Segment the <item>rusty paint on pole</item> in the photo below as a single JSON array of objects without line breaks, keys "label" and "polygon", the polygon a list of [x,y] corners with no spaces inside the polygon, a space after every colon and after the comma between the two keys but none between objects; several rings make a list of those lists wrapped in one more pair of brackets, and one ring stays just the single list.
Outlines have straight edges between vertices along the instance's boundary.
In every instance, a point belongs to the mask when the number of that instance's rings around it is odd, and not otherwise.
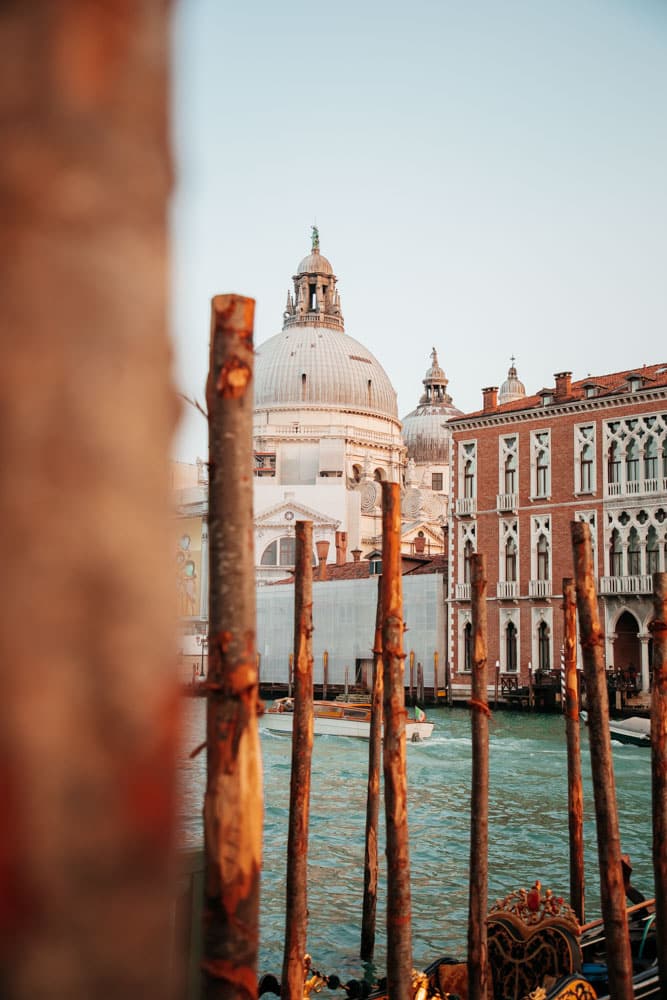
[{"label": "rusty paint on pole", "polygon": [[653,573],[654,607],[654,617],[649,627],[653,637],[653,681],[651,705],[651,727],[653,842],[652,847],[655,884],[656,928],[659,977],[662,996],[667,996],[667,852],[666,848],[667,840],[667,573]]},{"label": "rusty paint on pole", "polygon": [[407,1000],[412,994],[411,984],[412,964],[410,875],[407,810],[406,739],[405,734],[406,712],[405,706],[403,632],[403,611],[400,542],[400,486],[396,483],[382,482],[383,513],[382,584],[383,717],[384,726],[383,761],[387,848],[387,981],[389,1000]]},{"label": "rusty paint on pole", "polygon": [[596,819],[600,884],[601,907],[605,930],[607,963],[611,995],[617,1000],[630,1000],[634,995],[632,980],[632,962],[621,860],[621,850],[613,763],[609,725],[609,709],[603,650],[604,639],[600,625],[589,525],[576,521],[571,524],[577,603],[588,705],[589,741]]},{"label": "rusty paint on pole", "polygon": [[263,819],[261,758],[257,718],[260,709],[256,651],[255,585],[249,553],[253,551],[252,444],[253,393],[252,389],[254,300],[234,295],[213,297],[209,370],[206,393],[209,428],[209,517],[210,565],[207,703],[207,780],[204,804],[205,879],[203,960],[204,995],[211,1000],[256,997],[259,918],[259,898]]},{"label": "rusty paint on pole", "polygon": [[378,834],[380,791],[380,773],[382,753],[382,710],[383,688],[382,645],[382,574],[378,577],[376,617],[373,653],[373,687],[371,705],[371,720],[370,724],[365,849],[363,906],[360,957],[365,961],[372,960],[374,953],[376,922],[378,870]]},{"label": "rusty paint on pole", "polygon": [[570,903],[581,925],[585,922],[585,897],[583,819],[583,792],[581,762],[579,705],[577,670],[577,657],[576,600],[574,584],[572,578],[565,578],[563,582],[565,701],[566,738],[568,761],[568,814],[570,869]]},{"label": "rusty paint on pole", "polygon": [[307,948],[307,862],[312,749],[313,741],[313,710],[312,593],[313,578],[312,565],[312,521],[296,521],[294,653],[294,708],[292,742],[292,759],[287,857],[285,939],[281,989],[281,1000],[302,1000],[304,993],[304,960]]},{"label": "rusty paint on pole", "polygon": [[470,871],[468,943],[468,1000],[487,1000],[487,944],[486,919],[488,908],[488,803],[489,783],[488,686],[487,645],[487,589],[486,560],[484,555],[474,554],[471,560],[471,582],[473,653],[472,696],[471,700],[472,756]]}]

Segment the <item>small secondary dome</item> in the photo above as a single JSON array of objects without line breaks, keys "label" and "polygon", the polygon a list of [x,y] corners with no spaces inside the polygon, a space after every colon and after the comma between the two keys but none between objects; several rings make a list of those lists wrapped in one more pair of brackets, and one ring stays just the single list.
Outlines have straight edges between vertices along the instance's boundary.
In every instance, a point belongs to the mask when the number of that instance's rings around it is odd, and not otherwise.
[{"label": "small secondary dome", "polygon": [[498,405],[502,405],[506,403],[515,401],[524,398],[526,394],[525,386],[519,379],[517,375],[517,370],[514,364],[515,358],[512,357],[507,379],[503,383],[500,389],[498,397]]},{"label": "small secondary dome", "polygon": [[446,391],[448,382],[443,369],[439,365],[436,349],[433,348],[431,356],[432,363],[423,380],[425,390],[416,409],[410,412],[402,421],[402,437],[407,448],[408,456],[419,464],[444,464],[449,460],[450,444],[450,430],[445,426],[448,419],[461,415],[461,411],[454,406],[451,397]]},{"label": "small secondary dome", "polygon": [[297,273],[298,275],[311,273],[333,275],[333,269],[329,260],[317,251],[305,256],[298,266]]}]

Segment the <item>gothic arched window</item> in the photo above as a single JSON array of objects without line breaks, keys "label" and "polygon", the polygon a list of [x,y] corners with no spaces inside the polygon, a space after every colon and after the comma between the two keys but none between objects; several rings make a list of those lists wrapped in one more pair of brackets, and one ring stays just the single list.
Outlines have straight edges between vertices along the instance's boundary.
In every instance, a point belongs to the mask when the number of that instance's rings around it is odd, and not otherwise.
[{"label": "gothic arched window", "polygon": [[473,543],[469,538],[464,545],[463,556],[463,582],[467,584],[471,584],[471,560],[474,553]]},{"label": "gothic arched window", "polygon": [[614,441],[610,446],[608,454],[608,484],[620,484],[621,478],[621,468],[619,448],[618,442]]},{"label": "gothic arched window", "polygon": [[634,527],[629,531],[627,556],[628,562],[628,575],[633,576],[638,576],[641,572],[641,552],[638,531]]},{"label": "gothic arched window", "polygon": [[[658,471],[657,466],[657,443],[655,438],[651,436],[647,439],[644,450],[644,480],[657,480]],[[653,488],[656,488],[657,484]]]},{"label": "gothic arched window", "polygon": [[463,634],[464,658],[464,662],[463,666],[465,671],[471,671],[473,658],[472,651],[472,625],[468,621],[464,627]]},{"label": "gothic arched window", "polygon": [[517,547],[514,539],[511,536],[507,541],[505,547],[505,580],[508,582],[515,582],[517,579]]},{"label": "gothic arched window", "polygon": [[626,446],[626,482],[637,482],[639,478],[639,465],[638,448],[637,443],[634,439],[630,439]]},{"label": "gothic arched window", "polygon": [[511,620],[507,625],[505,632],[506,654],[506,659],[505,666],[507,672],[516,672],[518,660],[517,657],[517,628]]},{"label": "gothic arched window", "polygon": [[646,570],[649,575],[659,571],[659,546],[657,533],[655,528],[651,526],[648,531],[647,535],[646,550]]},{"label": "gothic arched window", "polygon": [[542,621],[538,628],[538,668],[543,671],[551,669],[550,660],[550,632],[547,623]]},{"label": "gothic arched window", "polygon": [[623,575],[623,553],[619,530],[614,528],[611,536],[610,545],[610,576],[619,577]]},{"label": "gothic arched window", "polygon": [[506,494],[514,494],[516,491],[516,456],[513,452],[506,456],[504,467],[504,490]]},{"label": "gothic arched window", "polygon": [[537,544],[537,580],[546,581],[550,580],[549,569],[549,547],[547,537],[542,534],[539,538]]}]

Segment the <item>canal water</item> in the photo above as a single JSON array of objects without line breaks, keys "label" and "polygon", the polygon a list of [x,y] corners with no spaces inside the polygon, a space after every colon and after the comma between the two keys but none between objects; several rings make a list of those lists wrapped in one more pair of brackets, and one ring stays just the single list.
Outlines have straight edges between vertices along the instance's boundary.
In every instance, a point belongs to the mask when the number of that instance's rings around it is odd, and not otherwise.
[{"label": "canal water", "polygon": [[[443,952],[465,957],[470,830],[471,720],[466,709],[431,708],[427,715],[436,724],[431,740],[407,745],[413,954],[414,966],[422,967]],[[497,711],[490,719],[489,904],[516,888],[529,887],[538,878],[557,895],[568,896],[569,876],[565,726],[563,716]],[[313,749],[308,870],[308,947],[316,968],[345,980],[372,974],[359,960],[362,903],[368,745],[364,740],[316,736]],[[264,772],[265,831],[262,881],[259,972],[282,973],[287,829],[290,787],[291,737],[269,733],[260,722]],[[652,897],[650,753],[646,749],[612,744],[622,847],[633,858],[633,884]],[[205,777],[205,753],[189,760],[188,753],[205,739],[205,700],[195,698],[184,701],[185,721],[180,769],[183,846],[202,846],[201,814]],[[582,726],[582,765],[584,785],[587,920],[599,916],[598,868],[587,734]],[[384,860],[381,856],[375,962],[378,975],[384,974],[386,882]],[[385,843],[383,821],[379,843]]]}]

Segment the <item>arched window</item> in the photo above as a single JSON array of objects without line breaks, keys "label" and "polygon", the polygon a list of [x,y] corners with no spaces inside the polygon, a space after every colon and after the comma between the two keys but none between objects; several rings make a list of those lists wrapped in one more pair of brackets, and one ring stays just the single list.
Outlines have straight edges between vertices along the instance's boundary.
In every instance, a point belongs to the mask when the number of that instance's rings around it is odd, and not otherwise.
[{"label": "arched window", "polygon": [[[657,443],[655,438],[651,436],[646,441],[644,452],[644,477],[645,481],[653,480],[657,480],[658,471],[657,452]],[[657,488],[657,483],[651,484],[651,488]]]},{"label": "arched window", "polygon": [[506,456],[504,467],[504,492],[507,494],[514,494],[516,491],[516,456],[513,452]]},{"label": "arched window", "polygon": [[472,666],[473,655],[472,646],[472,626],[470,622],[467,622],[464,628],[463,633],[464,657],[464,671],[472,671]]},{"label": "arched window", "polygon": [[352,478],[355,483],[359,483],[361,479],[361,467],[357,464],[352,465]]},{"label": "arched window", "polygon": [[608,484],[620,484],[621,480],[621,468],[619,446],[618,442],[614,441],[610,446],[608,454]]},{"label": "arched window", "polygon": [[536,495],[542,497],[548,496],[548,454],[546,450],[540,449],[537,454],[536,463]]},{"label": "arched window", "polygon": [[384,479],[384,474],[382,469],[376,468],[374,471],[374,480],[381,483]]},{"label": "arched window", "polygon": [[473,498],[475,493],[474,486],[475,482],[474,469],[474,464],[470,459],[465,463],[464,472],[464,498]]},{"label": "arched window", "polygon": [[463,556],[463,582],[467,584],[471,584],[471,560],[474,553],[473,543],[469,538],[464,545]]},{"label": "arched window", "polygon": [[633,576],[638,576],[641,572],[641,552],[638,531],[634,527],[629,531],[628,544],[628,575]]},{"label": "arched window", "polygon": [[588,443],[583,446],[580,455],[580,492],[591,492],[593,489],[593,457],[594,455],[592,443]]},{"label": "arched window", "polygon": [[638,447],[635,439],[630,439],[626,446],[626,480],[628,483],[635,482],[639,479],[639,466]]},{"label": "arched window", "polygon": [[506,647],[506,661],[505,666],[507,672],[516,672],[518,660],[517,657],[517,632],[515,624],[510,621],[507,625],[505,633]]},{"label": "arched window", "polygon": [[260,564],[264,566],[294,566],[295,562],[295,555],[296,541],[294,536],[285,536],[276,539],[266,547],[261,557]]},{"label": "arched window", "polygon": [[546,581],[550,580],[549,565],[549,549],[547,537],[543,533],[539,538],[537,544],[537,580]]},{"label": "arched window", "polygon": [[507,539],[505,547],[505,580],[508,582],[515,582],[517,579],[517,547],[514,538],[511,537]]},{"label": "arched window", "polygon": [[646,550],[646,570],[649,575],[659,571],[659,546],[657,533],[655,528],[651,526],[648,531],[647,535]]},{"label": "arched window", "polygon": [[545,671],[551,669],[550,660],[550,632],[547,623],[542,621],[538,628],[538,669]]},{"label": "arched window", "polygon": [[610,545],[610,576],[619,577],[623,575],[623,551],[620,536],[618,529],[614,529],[611,536]]}]

